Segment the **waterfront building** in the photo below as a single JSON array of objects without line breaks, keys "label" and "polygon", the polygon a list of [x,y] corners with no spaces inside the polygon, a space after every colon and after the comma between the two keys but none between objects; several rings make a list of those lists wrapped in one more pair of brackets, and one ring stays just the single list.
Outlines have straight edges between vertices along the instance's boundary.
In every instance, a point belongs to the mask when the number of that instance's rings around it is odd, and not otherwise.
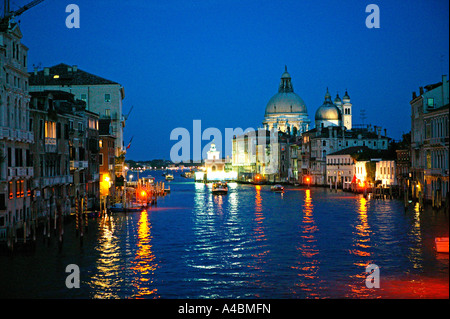
[{"label": "waterfront building", "polygon": [[75,98],[85,102],[87,111],[99,114],[101,119],[111,119],[112,134],[115,138],[116,173],[124,177],[124,162],[126,150],[124,144],[123,133],[125,125],[125,117],[123,114],[123,100],[125,97],[125,92],[123,86],[118,83],[87,72],[80,69],[75,65],[69,65],[63,63],[50,67],[45,67],[42,71],[35,68],[34,72],[30,73],[29,88],[30,92],[49,90],[61,90],[74,94]]},{"label": "waterfront building", "polygon": [[327,155],[326,158],[327,165],[326,169],[327,173],[326,183],[329,185],[335,185],[340,188],[351,189],[353,183],[361,184],[366,183],[375,183],[387,186],[396,185],[396,166],[393,153],[391,150],[372,149],[367,146],[354,146]]},{"label": "waterfront building", "polygon": [[386,136],[386,130],[383,137],[380,127],[373,127],[369,125],[365,126],[361,125],[353,125],[352,130],[346,130],[344,126],[330,125],[328,126],[319,126],[307,132],[302,135],[303,140],[301,153],[302,164],[299,164],[299,180],[303,181],[306,177],[310,178],[310,183],[317,185],[326,185],[330,182],[327,176],[326,159],[328,155],[350,147],[365,147],[375,150],[387,150],[389,146],[389,142],[390,138]]},{"label": "waterfront building", "polygon": [[361,150],[361,147],[352,147],[346,149],[329,154],[326,157],[326,173],[327,171],[326,179],[327,183],[332,185],[336,185],[341,188],[346,189],[350,189],[352,180],[355,173],[355,165],[356,161],[354,157],[354,154]]},{"label": "waterfront building", "polygon": [[31,184],[34,173],[30,150],[30,145],[34,143],[34,136],[29,125],[30,118],[29,109],[30,97],[28,93],[28,86],[29,76],[27,72],[27,64],[28,48],[21,43],[22,35],[18,24],[12,21],[0,25],[0,241],[4,240],[9,236],[15,236],[17,229],[28,227],[33,219],[31,208]]},{"label": "waterfront building", "polygon": [[284,181],[295,176],[293,172],[291,164],[297,156],[297,150],[296,137],[288,133],[276,130],[273,127],[271,130],[261,129],[237,136],[233,136],[232,147],[232,168],[236,173],[239,180],[256,182],[271,181],[269,182]]},{"label": "waterfront building", "polygon": [[380,182],[383,187],[395,186],[397,185],[396,164],[395,160],[381,160],[376,162],[376,169],[375,180]]},{"label": "waterfront building", "polygon": [[115,202],[114,198],[116,194],[115,189],[116,182],[115,167],[115,138],[112,134],[112,124],[110,119],[99,119],[99,146],[100,150],[99,155],[100,187],[100,195],[103,201],[109,197],[112,202]]},{"label": "waterfront building", "polygon": [[69,214],[75,207],[76,199],[84,198],[86,202],[86,208],[91,209],[98,205],[99,181],[98,154],[98,115],[85,109],[85,101],[75,100],[74,95],[64,91],[43,91],[41,92],[31,92],[32,99],[30,105],[31,119],[30,124],[37,142],[32,145],[32,150],[34,166],[34,180],[33,184],[34,198],[34,208],[37,212],[39,218],[49,215],[56,211],[56,200],[60,201],[63,214]]},{"label": "waterfront building", "polygon": [[271,97],[266,106],[263,124],[264,128],[269,131],[273,129],[294,134],[301,134],[309,129],[310,121],[307,112],[307,108],[305,103],[301,97],[294,92],[290,74],[287,71],[287,67],[285,67],[285,71],[282,75],[280,84],[278,89],[278,93]]},{"label": "waterfront building", "polygon": [[419,96],[413,91],[413,98],[410,102],[411,108],[411,174],[413,194],[417,195],[420,190],[426,200],[447,200],[449,189],[449,82],[446,75],[442,75],[442,82],[421,87]]},{"label": "waterfront building", "polygon": [[210,149],[207,153],[207,158],[204,162],[203,170],[201,173],[200,171],[195,173],[195,180],[200,181],[233,181],[237,179],[237,174],[233,171],[228,171],[225,169],[226,161],[220,157],[220,151],[217,150],[214,141],[210,144]]},{"label": "waterfront building", "polygon": [[408,149],[402,149],[396,150],[396,171],[397,183],[399,186],[400,190],[405,190],[408,186],[409,175],[411,167],[410,154],[410,148],[406,148]]}]

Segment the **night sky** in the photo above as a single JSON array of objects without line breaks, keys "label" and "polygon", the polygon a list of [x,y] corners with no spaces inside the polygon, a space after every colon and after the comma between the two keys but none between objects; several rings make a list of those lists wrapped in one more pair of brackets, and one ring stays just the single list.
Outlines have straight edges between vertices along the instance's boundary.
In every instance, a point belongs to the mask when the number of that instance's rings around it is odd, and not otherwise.
[{"label": "night sky", "polygon": [[[138,0],[123,1],[113,0],[46,0],[19,17],[24,44],[29,48],[28,67],[31,73],[34,64],[44,67],[65,63],[122,84],[125,89],[124,110],[125,114],[134,106],[125,127],[125,146],[134,137],[126,158],[136,160],[160,158],[169,159],[170,149],[177,141],[170,141],[170,132],[177,127],[184,127],[192,133],[192,120],[201,119],[203,129],[217,126],[224,134],[225,128],[256,128],[262,125],[266,103],[277,92],[281,75],[287,65],[295,91],[305,101],[312,124],[316,109],[322,104],[327,86],[333,99],[338,91],[342,98],[347,88],[353,104],[353,124],[361,123],[360,110],[366,109],[366,122],[387,128],[388,136],[397,139],[410,130],[410,102],[413,90],[418,92],[420,86],[440,82],[442,74],[449,74],[449,12],[448,1],[427,0],[419,1],[343,1],[195,0],[158,1]],[[68,29],[65,25],[67,4],[78,3],[81,13],[81,29]],[[380,7],[380,29],[368,29],[365,24],[366,16],[365,8],[372,2]],[[11,0],[11,8],[16,9],[32,0]]]}]

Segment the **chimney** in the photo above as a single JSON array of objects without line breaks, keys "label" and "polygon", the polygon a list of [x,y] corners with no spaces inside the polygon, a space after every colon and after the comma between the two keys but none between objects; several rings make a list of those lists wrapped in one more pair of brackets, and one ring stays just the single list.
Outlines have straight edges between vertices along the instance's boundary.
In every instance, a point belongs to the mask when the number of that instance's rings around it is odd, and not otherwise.
[{"label": "chimney", "polygon": [[78,68],[77,65],[73,65],[72,68],[72,70],[74,73],[77,72]]},{"label": "chimney", "polygon": [[387,130],[385,127],[384,132],[384,136],[387,137]]},{"label": "chimney", "polygon": [[413,100],[417,98],[417,95],[415,91],[413,91],[412,94],[412,98]]},{"label": "chimney", "polygon": [[381,134],[381,127],[377,127],[378,140],[379,138],[380,140]]},{"label": "chimney", "polygon": [[44,76],[49,76],[49,71],[50,71],[48,67],[45,67],[44,70]]},{"label": "chimney", "polygon": [[424,91],[423,87],[421,87],[419,88],[420,94],[421,95],[425,94],[424,93]]}]

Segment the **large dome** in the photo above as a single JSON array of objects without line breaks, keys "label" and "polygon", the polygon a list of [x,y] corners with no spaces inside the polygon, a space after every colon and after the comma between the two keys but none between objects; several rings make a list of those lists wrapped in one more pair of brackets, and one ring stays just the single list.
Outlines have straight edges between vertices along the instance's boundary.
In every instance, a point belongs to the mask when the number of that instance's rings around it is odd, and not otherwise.
[{"label": "large dome", "polygon": [[301,113],[307,115],[307,109],[305,103],[300,96],[294,93],[290,75],[285,67],[285,71],[282,75],[281,80],[279,87],[278,93],[273,96],[269,101],[266,107],[265,112],[265,116],[290,113],[297,114]]},{"label": "large dome", "polygon": [[268,115],[272,114],[289,113],[302,113],[306,114],[307,112],[306,106],[304,102],[297,94],[291,92],[289,93],[278,93],[271,98],[268,103],[266,107],[265,114]]}]

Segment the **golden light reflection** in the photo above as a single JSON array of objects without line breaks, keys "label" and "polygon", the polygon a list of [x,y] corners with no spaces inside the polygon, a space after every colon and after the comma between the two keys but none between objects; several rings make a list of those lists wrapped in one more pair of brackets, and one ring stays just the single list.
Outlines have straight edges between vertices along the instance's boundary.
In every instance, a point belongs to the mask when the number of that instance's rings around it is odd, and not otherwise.
[{"label": "golden light reflection", "polygon": [[152,251],[152,247],[151,242],[152,238],[151,233],[151,225],[148,219],[148,211],[142,210],[138,224],[138,237],[137,248],[135,259],[132,263],[133,265],[131,269],[135,277],[133,285],[136,290],[136,292],[132,298],[137,298],[152,295],[157,298],[157,288],[151,288],[153,281],[154,272],[158,266],[155,262],[155,257]]},{"label": "golden light reflection", "polygon": [[[368,223],[367,208],[367,201],[362,195],[359,200],[358,221],[355,227],[356,231],[355,235],[356,237],[355,239],[356,241],[354,245],[355,249],[350,252],[356,255],[363,257],[367,257],[371,256],[370,252],[366,250],[370,249],[370,237],[371,231]],[[358,263],[359,266],[362,263]]]},{"label": "golden light reflection", "polygon": [[359,196],[359,205],[358,214],[355,227],[355,231],[353,234],[354,241],[353,248],[350,253],[361,258],[353,263],[359,270],[355,274],[350,276],[350,282],[349,287],[352,294],[347,297],[354,297],[355,295],[360,298],[367,297],[371,297],[374,292],[373,289],[368,289],[365,285],[365,279],[367,278],[367,274],[365,271],[367,266],[373,262],[368,258],[371,257],[370,249],[371,247],[370,242],[371,230],[368,222],[367,207],[368,202],[363,196]]},{"label": "golden light reflection", "polygon": [[99,253],[99,257],[96,262],[96,272],[92,277],[90,284],[94,292],[93,298],[116,299],[120,298],[118,292],[123,281],[121,274],[121,264],[119,240],[115,235],[115,220],[110,217],[103,217],[99,224],[99,233],[100,235],[95,250]]},{"label": "golden light reflection", "polygon": [[256,224],[255,233],[254,238],[255,236],[256,241],[260,241],[265,240],[264,228],[263,227],[264,216],[262,212],[262,203],[261,190],[261,186],[256,184],[255,189],[256,193],[255,194],[255,220]]},{"label": "golden light reflection", "polygon": [[298,276],[303,279],[294,285],[301,288],[304,291],[309,291],[311,297],[318,297],[314,292],[315,288],[309,284],[309,280],[314,280],[318,278],[318,274],[320,262],[316,256],[320,253],[316,244],[317,240],[314,234],[319,230],[315,223],[313,212],[314,212],[314,206],[312,202],[311,190],[306,188],[305,193],[304,202],[302,211],[303,217],[301,225],[301,243],[298,249],[302,257],[299,262],[299,264],[291,267],[291,268],[299,270]]},{"label": "golden light reflection", "polygon": [[409,249],[408,259],[409,259],[415,269],[422,268],[423,261],[422,252],[422,237],[421,226],[420,213],[421,211],[419,202],[414,206],[413,215],[413,222],[411,232],[410,232],[412,239],[415,243],[415,245],[412,245]]}]

